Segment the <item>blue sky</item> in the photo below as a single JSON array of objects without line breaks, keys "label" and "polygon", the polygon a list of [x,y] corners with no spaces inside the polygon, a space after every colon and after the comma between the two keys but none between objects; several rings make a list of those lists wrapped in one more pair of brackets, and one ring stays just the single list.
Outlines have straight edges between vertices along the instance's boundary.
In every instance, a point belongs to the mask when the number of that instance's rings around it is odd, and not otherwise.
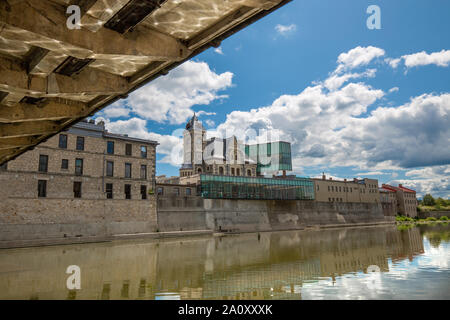
[{"label": "blue sky", "polygon": [[[377,177],[380,183],[402,183],[415,189],[421,194],[428,192],[438,196],[450,197],[450,21],[448,17],[450,2],[445,0],[421,1],[402,0],[386,1],[340,0],[294,1],[224,41],[218,49],[210,49],[174,70],[99,113],[97,117],[105,118],[110,131],[158,140],[157,174],[178,175],[181,145],[178,133],[195,110],[208,130],[234,132],[246,127],[275,130],[281,137],[292,141],[294,173],[301,176],[317,176],[324,172],[336,178]],[[381,10],[381,30],[369,30],[366,25],[368,5],[378,5]]]}]

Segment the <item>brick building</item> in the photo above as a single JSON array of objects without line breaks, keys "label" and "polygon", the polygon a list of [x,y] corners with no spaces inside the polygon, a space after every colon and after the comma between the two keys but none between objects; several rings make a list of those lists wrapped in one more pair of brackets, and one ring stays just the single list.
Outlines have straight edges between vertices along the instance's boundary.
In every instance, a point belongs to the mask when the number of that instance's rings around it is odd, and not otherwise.
[{"label": "brick building", "polygon": [[[95,124],[93,120],[79,122],[67,130],[56,135],[3,166],[0,170],[0,183],[3,187],[0,197],[0,229],[8,224],[12,232],[12,224],[49,224],[40,229],[43,235],[54,236],[53,231],[47,233],[50,224],[77,225],[70,229],[75,233],[92,235],[150,231],[156,224],[155,177],[155,155],[157,142],[110,133],[105,129],[103,121]],[[91,226],[104,226],[102,230],[86,230]]]}]

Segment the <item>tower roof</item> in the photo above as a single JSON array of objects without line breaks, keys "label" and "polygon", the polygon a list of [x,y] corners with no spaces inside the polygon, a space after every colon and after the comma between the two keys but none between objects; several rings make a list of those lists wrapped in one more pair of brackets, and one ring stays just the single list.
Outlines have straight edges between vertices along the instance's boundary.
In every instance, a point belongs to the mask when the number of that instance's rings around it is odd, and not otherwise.
[{"label": "tower roof", "polygon": [[203,128],[201,123],[198,119],[194,111],[194,114],[192,118],[187,122],[186,126],[186,130],[189,130],[195,128]]}]

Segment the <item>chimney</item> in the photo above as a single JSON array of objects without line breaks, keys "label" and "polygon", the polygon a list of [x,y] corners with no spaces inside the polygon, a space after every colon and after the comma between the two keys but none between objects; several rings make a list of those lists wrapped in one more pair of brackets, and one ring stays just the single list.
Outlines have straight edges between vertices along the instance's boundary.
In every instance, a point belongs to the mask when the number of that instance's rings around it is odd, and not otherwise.
[{"label": "chimney", "polygon": [[326,176],[323,172],[322,176],[322,180],[326,180]]},{"label": "chimney", "polygon": [[348,179],[344,178],[344,182],[347,182],[347,180]]},{"label": "chimney", "polygon": [[402,184],[399,184],[399,187],[402,188]]},{"label": "chimney", "polygon": [[356,182],[357,182],[357,178],[354,178],[353,181]]},{"label": "chimney", "polygon": [[329,180],[332,180],[332,177],[330,177]]}]

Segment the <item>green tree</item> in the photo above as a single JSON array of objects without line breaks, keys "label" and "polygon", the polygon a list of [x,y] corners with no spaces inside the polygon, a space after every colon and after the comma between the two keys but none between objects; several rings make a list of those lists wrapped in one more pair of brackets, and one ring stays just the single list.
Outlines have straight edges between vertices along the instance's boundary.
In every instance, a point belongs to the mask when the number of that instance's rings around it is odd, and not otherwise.
[{"label": "green tree", "polygon": [[426,194],[423,198],[423,205],[428,206],[434,206],[435,204],[435,200],[432,196],[431,194]]}]

